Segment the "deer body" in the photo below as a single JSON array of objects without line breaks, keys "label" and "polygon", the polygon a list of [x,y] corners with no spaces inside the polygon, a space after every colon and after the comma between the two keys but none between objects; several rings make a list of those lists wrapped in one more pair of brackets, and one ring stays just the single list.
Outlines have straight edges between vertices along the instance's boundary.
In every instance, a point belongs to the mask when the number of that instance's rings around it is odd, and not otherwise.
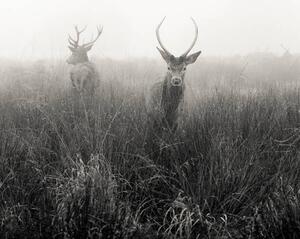
[{"label": "deer body", "polygon": [[159,31],[164,19],[163,19],[156,29],[156,36],[161,48],[156,47],[167,64],[167,72],[164,80],[153,85],[146,99],[146,107],[149,118],[151,130],[155,130],[157,135],[161,135],[161,131],[165,128],[169,128],[172,132],[176,131],[179,112],[184,98],[185,85],[184,81],[187,65],[194,63],[202,51],[200,51],[190,55],[188,55],[195,44],[198,34],[198,29],[194,20],[192,18],[195,28],[195,37],[191,45],[186,52],[179,57],[176,57],[168,51],[161,41]]},{"label": "deer body", "polygon": [[156,124],[161,124],[165,128],[169,128],[172,130],[176,129],[178,116],[182,108],[182,102],[183,104],[185,86],[183,84],[179,87],[170,85],[171,76],[168,73],[164,78],[164,80],[154,84],[149,91],[148,96],[146,99],[146,107],[148,115],[151,121],[156,121]]},{"label": "deer body", "polygon": [[163,80],[154,84],[151,88],[146,97],[146,108],[148,117],[147,126],[147,132],[145,140],[145,150],[148,154],[153,156],[157,163],[170,167],[170,162],[165,162],[166,154],[167,156],[170,143],[168,142],[173,141],[173,133],[177,130],[179,117],[182,112],[183,106],[185,87],[184,79],[187,66],[195,62],[202,51],[199,51],[190,55],[189,54],[196,42],[198,34],[198,28],[194,20],[192,18],[195,28],[195,36],[193,41],[189,48],[181,56],[177,57],[170,53],[163,44],[160,38],[159,30],[164,20],[163,19],[156,29],[156,36],[161,48],[157,48],[162,57],[167,64],[167,71]]},{"label": "deer body", "polygon": [[99,86],[100,82],[100,78],[98,73],[94,64],[90,62],[88,57],[87,52],[90,51],[93,45],[102,33],[102,28],[97,28],[98,32],[97,36],[94,40],[90,42],[85,44],[79,45],[79,39],[80,35],[86,28],[80,31],[76,26],[75,29],[77,38],[75,40],[69,36],[69,44],[70,44],[69,48],[72,53],[70,57],[67,59],[67,63],[73,65],[73,66],[70,72],[70,77],[72,85],[78,93],[84,93],[88,95],[93,96],[95,92],[95,89]]},{"label": "deer body", "polygon": [[79,63],[73,66],[71,70],[70,71],[70,77],[72,85],[76,91],[81,92],[85,92],[93,95],[100,84],[100,77],[98,72],[94,64],[89,62],[85,62],[83,63]]}]

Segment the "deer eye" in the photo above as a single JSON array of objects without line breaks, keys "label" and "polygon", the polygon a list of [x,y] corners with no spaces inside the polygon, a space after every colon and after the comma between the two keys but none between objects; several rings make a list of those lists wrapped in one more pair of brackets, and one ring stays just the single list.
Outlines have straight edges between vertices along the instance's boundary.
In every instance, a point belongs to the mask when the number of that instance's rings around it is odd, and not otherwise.
[{"label": "deer eye", "polygon": [[184,67],[183,69],[185,72],[186,68],[186,67]]},{"label": "deer eye", "polygon": [[168,70],[172,70],[171,69],[168,65]]}]

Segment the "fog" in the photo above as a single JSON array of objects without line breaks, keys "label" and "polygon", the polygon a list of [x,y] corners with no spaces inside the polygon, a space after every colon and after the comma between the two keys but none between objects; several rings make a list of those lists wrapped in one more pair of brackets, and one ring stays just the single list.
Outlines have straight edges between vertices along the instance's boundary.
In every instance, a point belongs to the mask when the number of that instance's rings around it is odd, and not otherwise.
[{"label": "fog", "polygon": [[67,47],[67,40],[68,34],[73,32],[73,25],[83,26],[88,25],[84,37],[87,42],[96,31],[96,25],[104,25],[104,30],[102,35],[93,48],[91,55],[106,58],[149,57],[159,57],[156,47],[157,43],[155,35],[155,28],[165,15],[166,19],[161,30],[161,36],[163,41],[174,54],[179,54],[186,50],[192,40],[194,32],[190,17],[194,18],[198,24],[199,30],[199,38],[194,50],[202,50],[205,56],[223,56],[262,51],[273,52],[277,54],[285,53],[281,45],[289,49],[293,53],[300,52],[300,2],[296,0],[222,0],[200,0],[180,1],[168,0],[164,1],[154,0],[150,1],[140,0],[91,0],[87,1],[69,0],[15,0],[5,1],[1,0],[0,27],[1,31],[0,46],[0,57],[4,57],[20,59],[29,59],[66,57],[69,53]]}]

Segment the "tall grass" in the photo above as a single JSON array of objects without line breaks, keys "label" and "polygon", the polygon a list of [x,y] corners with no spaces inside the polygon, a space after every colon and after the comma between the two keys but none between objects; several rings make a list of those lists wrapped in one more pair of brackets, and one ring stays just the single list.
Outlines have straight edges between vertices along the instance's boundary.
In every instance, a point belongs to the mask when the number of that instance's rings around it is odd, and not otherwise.
[{"label": "tall grass", "polygon": [[228,59],[202,59],[195,67],[188,70],[185,110],[179,130],[168,139],[155,157],[144,150],[147,127],[147,119],[144,102],[144,89],[153,83],[164,70],[163,66],[152,60],[130,60],[126,61],[98,60],[98,64],[103,77],[102,88],[88,107],[78,98],[79,106],[74,105],[74,97],[70,88],[67,68],[63,62],[39,62],[31,63],[3,62],[4,69],[1,73],[0,120],[0,233],[3,238],[298,238],[300,234],[300,207],[299,112],[300,95],[297,85],[299,64],[297,56],[276,57],[266,54],[257,56],[239,57]]}]

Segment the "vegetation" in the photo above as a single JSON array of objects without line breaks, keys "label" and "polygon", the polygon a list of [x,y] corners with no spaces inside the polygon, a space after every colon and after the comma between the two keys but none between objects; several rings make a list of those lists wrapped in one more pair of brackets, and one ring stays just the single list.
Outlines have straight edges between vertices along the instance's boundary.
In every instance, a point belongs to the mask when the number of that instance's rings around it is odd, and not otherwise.
[{"label": "vegetation", "polygon": [[176,133],[163,142],[161,149],[155,154],[146,155],[144,144],[147,128],[147,117],[144,104],[144,89],[157,80],[159,75],[165,71],[163,64],[149,59],[134,59],[125,61],[95,60],[103,77],[102,87],[91,104],[86,105],[72,93],[67,66],[64,62],[43,61],[27,63],[1,60],[0,87],[0,230],[1,238],[300,238],[300,164],[299,153],[300,141],[299,80],[300,63],[297,56],[289,55],[278,57],[268,54],[255,54],[245,57],[221,58],[202,58],[188,70],[186,81],[187,87],[183,123]]}]

